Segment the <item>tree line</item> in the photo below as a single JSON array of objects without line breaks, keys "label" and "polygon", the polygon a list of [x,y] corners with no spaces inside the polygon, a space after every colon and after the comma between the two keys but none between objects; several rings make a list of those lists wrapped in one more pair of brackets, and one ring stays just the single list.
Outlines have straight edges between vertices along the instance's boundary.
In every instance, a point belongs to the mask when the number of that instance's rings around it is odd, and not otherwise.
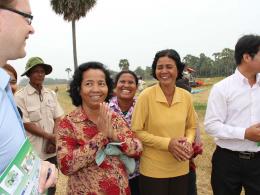
[{"label": "tree line", "polygon": [[212,77],[223,76],[227,76],[231,75],[234,71],[236,67],[236,64],[234,58],[234,50],[228,48],[224,48],[221,52],[212,53],[213,59],[207,56],[203,53],[202,52],[199,56],[187,55],[183,58],[183,62],[189,67],[193,68],[196,72],[197,77]]},{"label": "tree line", "polygon": [[[221,52],[217,52],[212,54],[213,60],[212,58],[207,56],[203,53],[202,52],[199,56],[195,56],[190,54],[186,55],[183,59],[183,61],[187,67],[194,69],[197,72],[195,73],[197,77],[223,77],[231,75],[234,71],[236,67],[235,61],[234,58],[234,50],[228,48],[224,48]],[[138,66],[134,71],[137,75],[142,77],[143,79],[148,80],[152,79],[151,72],[151,66],[146,66],[143,70],[142,66]],[[127,59],[121,59],[119,63],[119,68],[122,70],[128,70],[130,66],[130,65]]]},{"label": "tree line", "polygon": [[[191,68],[195,70],[196,77],[225,77],[231,75],[234,71],[236,67],[234,56],[234,50],[228,48],[224,48],[221,52],[217,52],[212,54],[213,59],[209,57],[202,53],[198,56],[196,56],[189,54],[182,59],[186,66]],[[149,80],[153,79],[151,72],[152,72],[151,65],[144,67],[139,65],[134,71],[138,77],[142,77],[143,80]],[[68,79],[60,79],[46,78],[43,84],[67,84],[71,78],[72,69],[66,67],[65,72],[67,72]],[[128,59],[121,59],[118,65],[121,70],[130,70],[130,65]],[[25,85],[28,83],[28,79],[23,78],[18,85]],[[110,69],[111,77],[112,75],[113,79],[118,72]]]},{"label": "tree line", "polygon": [[[48,85],[59,84],[68,84],[68,80],[66,79],[60,79],[54,78],[56,79],[50,78],[45,78],[44,83],[44,85]],[[27,78],[23,78],[19,83],[20,86],[24,86],[28,84],[27,83],[29,82],[29,79]]]}]

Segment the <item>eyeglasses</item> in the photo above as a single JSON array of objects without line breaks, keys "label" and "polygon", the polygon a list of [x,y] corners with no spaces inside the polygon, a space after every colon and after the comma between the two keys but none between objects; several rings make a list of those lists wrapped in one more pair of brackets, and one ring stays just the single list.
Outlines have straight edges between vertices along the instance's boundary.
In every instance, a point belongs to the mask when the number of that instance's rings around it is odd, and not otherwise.
[{"label": "eyeglasses", "polygon": [[0,9],[2,9],[10,11],[20,15],[24,17],[27,21],[29,25],[31,25],[33,17],[33,16],[27,13],[22,12],[15,9],[10,8],[2,6],[0,6]]},{"label": "eyeglasses", "polygon": [[13,85],[17,84],[17,80],[15,79],[10,79],[9,83],[12,85]]}]

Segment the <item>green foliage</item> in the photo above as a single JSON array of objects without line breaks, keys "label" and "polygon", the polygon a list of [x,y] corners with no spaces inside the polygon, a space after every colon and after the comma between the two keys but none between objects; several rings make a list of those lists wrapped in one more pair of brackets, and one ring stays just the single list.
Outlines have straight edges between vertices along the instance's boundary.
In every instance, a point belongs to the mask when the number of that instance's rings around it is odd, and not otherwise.
[{"label": "green foliage", "polygon": [[146,66],[144,79],[146,80],[150,80],[153,79],[152,74],[152,68],[148,66]]},{"label": "green foliage", "polygon": [[198,69],[200,65],[199,62],[200,59],[197,57],[189,54],[187,55],[183,58],[183,62],[187,65],[196,69]]},{"label": "green foliage", "polygon": [[205,103],[200,103],[194,102],[194,107],[196,111],[201,111],[206,110],[207,104]]},{"label": "green foliage", "polygon": [[64,20],[69,21],[78,20],[82,17],[85,17],[87,12],[96,4],[96,0],[51,0],[51,5],[53,9],[57,14],[62,15],[63,15]]},{"label": "green foliage", "polygon": [[144,79],[142,80],[150,80],[154,78],[151,76],[152,69],[151,68],[151,67],[146,66],[146,67],[145,71],[141,66],[138,66],[134,71],[139,78],[140,76]]},{"label": "green foliage", "polygon": [[139,77],[142,76],[140,77],[145,78],[145,70],[143,70],[141,66],[138,66],[134,71],[137,76]]},{"label": "green foliage", "polygon": [[120,59],[119,64],[119,68],[122,70],[129,70],[129,67],[130,65],[127,59]]},{"label": "green foliage", "polygon": [[199,59],[199,75],[207,75],[209,78],[212,74],[213,67],[214,62],[211,58],[207,57],[204,53],[201,53]]},{"label": "green foliage", "polygon": [[202,53],[197,57],[189,54],[187,55],[183,58],[184,63],[189,67],[191,67],[196,70],[196,72],[197,76],[202,77],[210,77],[223,76],[227,76],[231,75],[234,71],[236,67],[235,61],[234,58],[234,50],[227,48],[225,48],[220,52],[213,53],[214,60]]},{"label": "green foliage", "polygon": [[[45,78],[44,83],[44,85],[48,85],[59,84],[67,84],[68,82],[68,80],[64,79],[60,79],[54,78],[56,79],[50,78]],[[20,86],[25,86],[29,81],[29,79],[27,78],[23,78],[19,83]]]},{"label": "green foliage", "polygon": [[56,13],[60,15],[63,15],[64,20],[71,22],[72,22],[72,26],[73,44],[73,51],[74,65],[74,69],[75,71],[78,66],[77,57],[76,36],[76,26],[75,21],[80,19],[81,17],[85,17],[87,12],[96,4],[96,0],[50,0],[51,6],[52,8],[55,12]]},{"label": "green foliage", "polygon": [[68,81],[70,78],[70,72],[72,71],[69,67],[64,70],[67,72],[68,76]]},{"label": "green foliage", "polygon": [[226,48],[221,51],[223,52],[215,53],[213,55],[215,59],[215,64],[218,68],[217,70],[219,75],[222,71],[223,72],[227,75],[229,75],[233,73],[236,66],[234,56],[234,50],[228,49],[230,48]]},{"label": "green foliage", "polygon": [[115,71],[109,69],[110,74],[112,79],[115,79],[115,77],[118,73],[119,72]]}]

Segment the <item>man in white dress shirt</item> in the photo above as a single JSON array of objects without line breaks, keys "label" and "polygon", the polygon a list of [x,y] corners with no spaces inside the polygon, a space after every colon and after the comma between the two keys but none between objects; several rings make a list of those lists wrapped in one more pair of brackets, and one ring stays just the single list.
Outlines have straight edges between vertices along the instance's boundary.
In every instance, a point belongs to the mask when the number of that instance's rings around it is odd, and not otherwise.
[{"label": "man in white dress shirt", "polygon": [[217,146],[212,158],[212,166],[211,183],[214,195],[240,195],[242,187],[244,187],[246,195],[260,195],[260,146],[257,145],[260,140],[260,54],[260,36],[256,35],[245,35],[239,39],[235,47],[235,58],[237,66],[235,73],[214,85],[209,96],[205,120],[205,127],[207,133],[214,137]]}]

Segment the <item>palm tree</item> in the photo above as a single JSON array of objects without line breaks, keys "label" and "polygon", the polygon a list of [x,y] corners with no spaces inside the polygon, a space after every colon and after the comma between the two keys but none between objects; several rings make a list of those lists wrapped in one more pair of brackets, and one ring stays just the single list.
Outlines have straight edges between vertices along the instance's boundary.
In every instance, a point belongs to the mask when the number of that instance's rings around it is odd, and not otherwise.
[{"label": "palm tree", "polygon": [[68,82],[70,79],[70,72],[72,71],[69,67],[64,70],[67,72],[68,76]]},{"label": "palm tree", "polygon": [[76,27],[75,23],[77,19],[78,21],[81,17],[85,17],[87,12],[96,4],[96,0],[51,0],[51,5],[53,9],[55,12],[56,13],[60,15],[63,15],[64,20],[71,22],[72,22],[72,28],[73,46],[74,66],[75,71],[78,66],[77,59],[76,40]]},{"label": "palm tree", "polygon": [[120,59],[119,64],[119,68],[122,70],[129,70],[129,67],[130,65],[127,59]]}]

